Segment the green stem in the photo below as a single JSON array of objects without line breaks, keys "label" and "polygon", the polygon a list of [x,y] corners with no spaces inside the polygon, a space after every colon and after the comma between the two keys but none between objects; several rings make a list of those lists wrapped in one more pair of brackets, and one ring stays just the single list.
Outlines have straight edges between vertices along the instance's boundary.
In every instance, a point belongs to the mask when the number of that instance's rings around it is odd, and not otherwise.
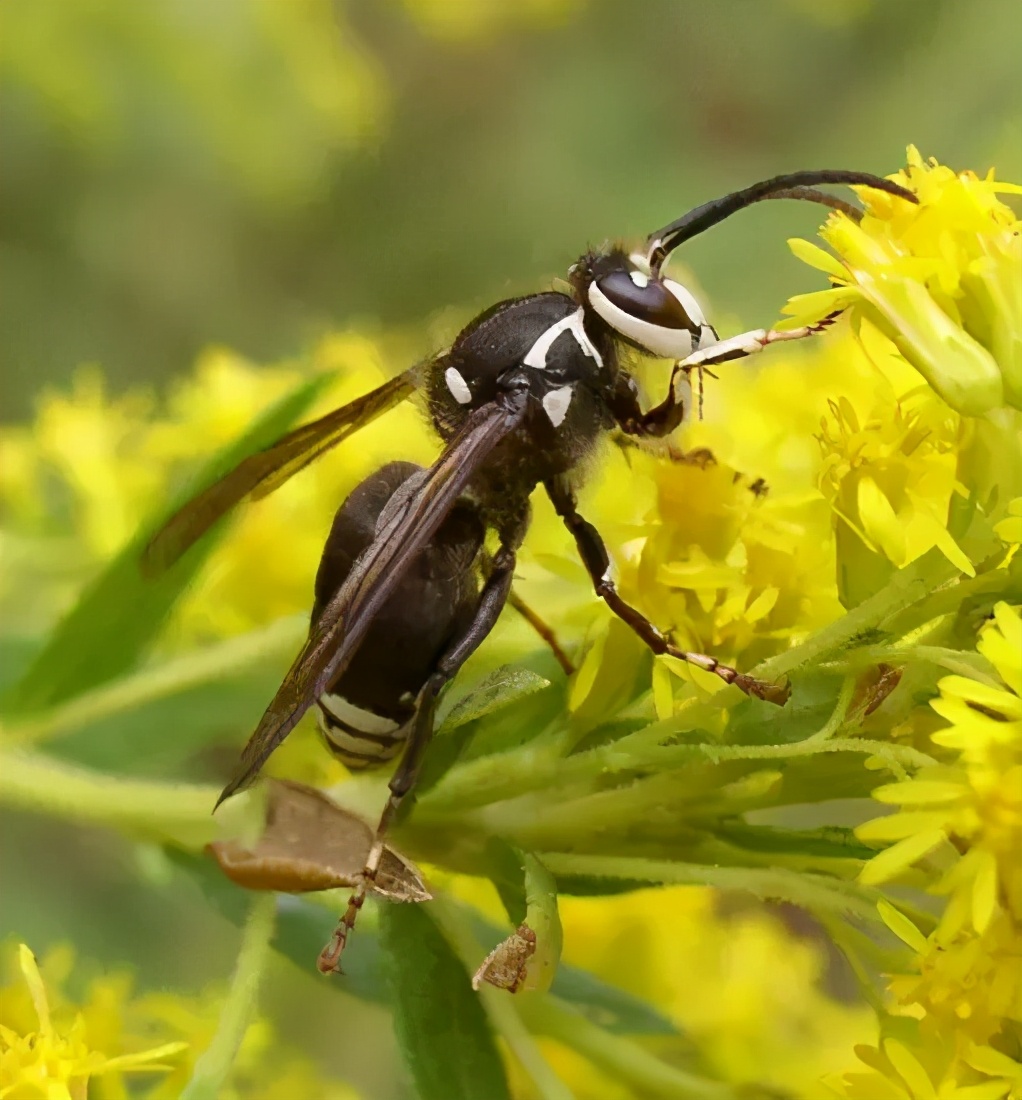
[{"label": "green stem", "polygon": [[521,999],[484,983],[478,991],[491,1022],[532,1080],[539,1100],[574,1100],[574,1095],[548,1064],[534,1038],[523,1021],[518,1008]]},{"label": "green stem", "polygon": [[670,747],[663,751],[672,753],[676,750],[698,751],[713,763],[738,760],[771,759],[787,759],[814,755],[831,752],[848,752],[879,756],[890,762],[919,768],[934,765],[936,761],[926,754],[909,746],[894,745],[889,742],[863,738],[833,738],[827,741],[820,736],[828,730],[829,723],[822,730],[802,741],[783,745],[717,745],[705,743]]},{"label": "green stem", "polygon": [[855,678],[851,676],[845,676],[835,707],[827,723],[802,743],[807,745],[827,741],[840,729],[844,722],[855,690]]},{"label": "green stem", "polygon": [[818,631],[800,645],[767,659],[751,670],[752,675],[765,679],[777,679],[808,663],[820,660],[824,654],[847,647],[859,636],[865,636],[876,630],[885,619],[922,601],[936,589],[958,576],[959,572],[938,550],[933,549],[896,573],[885,587],[839,619]]},{"label": "green stem", "polygon": [[659,884],[697,885],[748,892],[761,899],[786,901],[807,909],[853,915],[874,924],[878,922],[877,902],[883,895],[877,891],[849,881],[774,867],[764,868],[715,867],[667,860],[549,852],[536,853],[545,866],[554,874],[644,881]]},{"label": "green stem", "polygon": [[906,777],[905,767],[921,768],[935,763],[933,758],[909,746],[893,745],[885,741],[857,738],[821,738],[830,728],[830,722],[820,731],[804,741],[777,745],[722,745],[711,743],[661,745],[664,734],[660,724],[630,735],[614,743],[564,758],[543,753],[537,746],[481,758],[455,768],[421,798],[416,815],[421,822],[452,814],[464,814],[467,810],[554,787],[562,791],[578,781],[604,782],[609,775],[654,768],[660,771],[682,767],[696,754],[714,763],[742,760],[790,759],[823,753],[848,752],[875,755],[885,760],[900,779]]},{"label": "green stem", "polygon": [[634,1041],[607,1032],[558,998],[549,996],[524,999],[521,1010],[523,1018],[532,1030],[548,1036],[569,1047],[629,1086],[640,1096],[669,1098],[673,1100],[735,1100],[735,1091],[729,1084],[700,1077],[663,1062]]},{"label": "green stem", "polygon": [[883,663],[893,665],[911,662],[927,662],[952,672],[982,681],[996,687],[999,682],[988,661],[977,653],[925,645],[903,645],[899,643],[891,646],[868,646],[857,649],[832,662],[826,662],[822,668],[860,670]]},{"label": "green stem", "polygon": [[[218,793],[214,787],[185,784],[162,783],[116,777],[78,766],[60,762],[30,751],[5,750],[0,753],[0,802],[23,809],[78,821],[88,821],[119,829],[138,831],[194,849],[200,848],[221,833],[220,816],[215,822],[211,814]],[[235,813],[247,812],[251,799],[247,798],[227,816],[233,821]]]},{"label": "green stem", "polygon": [[275,622],[266,628],[248,633],[142,670],[79,696],[66,704],[6,727],[3,732],[4,742],[22,744],[56,738],[110,716],[206,683],[217,681],[269,658],[289,654],[307,633],[308,627],[305,617],[290,617]]},{"label": "green stem", "polygon": [[[573,1100],[573,1094],[556,1075],[546,1061],[529,1031],[523,1023],[519,1010],[524,996],[514,996],[484,983],[477,991],[493,1027],[507,1043],[512,1052],[532,1079],[541,1100]],[[484,952],[473,933],[461,905],[446,898],[436,898],[432,904],[433,918],[470,973],[484,956]]]},{"label": "green stem", "polygon": [[210,1044],[196,1062],[191,1078],[181,1094],[181,1100],[214,1100],[221,1095],[246,1032],[256,1013],[259,987],[269,956],[276,915],[276,894],[270,893],[258,897],[253,904],[243,932],[242,941],[231,985],[221,1012],[217,1029]]}]

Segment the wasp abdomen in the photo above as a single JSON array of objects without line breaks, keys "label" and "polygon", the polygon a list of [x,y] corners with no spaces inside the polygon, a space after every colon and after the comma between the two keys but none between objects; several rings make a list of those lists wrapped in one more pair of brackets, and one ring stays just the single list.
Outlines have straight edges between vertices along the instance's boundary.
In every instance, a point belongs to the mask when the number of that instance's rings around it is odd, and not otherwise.
[{"label": "wasp abdomen", "polygon": [[399,722],[353,704],[339,695],[326,693],[318,699],[318,715],[319,725],[330,749],[349,769],[360,770],[376,766],[391,759],[398,754],[406,740],[410,729],[410,721]]},{"label": "wasp abdomen", "polygon": [[[477,566],[484,533],[481,517],[468,501],[458,501],[375,616],[348,665],[317,700],[319,725],[330,751],[350,769],[363,770],[381,765],[400,754],[414,723],[417,698],[443,652],[471,621],[478,596]],[[317,573],[313,624],[342,584],[363,552],[374,542],[389,502],[409,478],[422,474],[421,466],[396,461],[371,474],[351,492],[336,514]]]}]

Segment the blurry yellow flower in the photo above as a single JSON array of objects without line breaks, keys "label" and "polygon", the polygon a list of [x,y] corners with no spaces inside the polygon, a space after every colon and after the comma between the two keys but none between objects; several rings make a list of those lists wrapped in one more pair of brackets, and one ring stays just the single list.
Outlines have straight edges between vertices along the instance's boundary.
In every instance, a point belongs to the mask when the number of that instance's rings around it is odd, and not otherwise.
[{"label": "blurry yellow flower", "polygon": [[786,310],[798,324],[841,307],[877,326],[951,407],[966,416],[979,416],[1006,404],[1022,409],[1022,241],[1014,212],[996,197],[1000,193],[1022,194],[1022,187],[952,170],[933,161],[925,162],[914,147],[908,149],[908,167],[891,178],[918,194],[918,206],[878,191],[861,190],[867,212],[860,226],[843,214],[833,214],[820,234],[841,260],[804,241],[792,242],[797,256],[831,276],[835,289],[793,299]]},{"label": "blurry yellow flower", "polygon": [[775,916],[758,907],[724,917],[717,892],[706,888],[664,887],[607,898],[560,898],[566,960],[585,966],[611,982],[652,1001],[669,1015],[710,1061],[714,1073],[731,1082],[755,1081],[807,1099],[825,1095],[817,1081],[824,1072],[852,1063],[851,1047],[876,1035],[872,1011],[860,1004],[839,1004],[820,989],[825,960],[821,942],[795,937]]},{"label": "blurry yellow flower", "polygon": [[91,1046],[85,1020],[78,1014],[69,1026],[58,1029],[53,1022],[45,987],[34,956],[26,945],[19,947],[19,966],[37,1018],[37,1028],[21,1032],[0,1024],[0,1100],[86,1100],[90,1078],[102,1076],[117,1076],[126,1072],[165,1070],[170,1068],[161,1061],[186,1049],[187,1043],[174,1042],[136,1053],[108,1057]]}]

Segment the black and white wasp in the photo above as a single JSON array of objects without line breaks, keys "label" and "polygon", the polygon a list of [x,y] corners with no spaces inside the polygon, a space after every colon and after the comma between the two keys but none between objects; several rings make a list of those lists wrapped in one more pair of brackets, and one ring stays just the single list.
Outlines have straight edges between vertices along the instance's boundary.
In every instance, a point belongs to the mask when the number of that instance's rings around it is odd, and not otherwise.
[{"label": "black and white wasp", "polygon": [[[601,435],[615,429],[636,439],[665,437],[682,423],[682,387],[689,371],[757,353],[774,342],[807,338],[832,321],[785,331],[758,329],[721,341],[688,289],[662,273],[667,258],[680,244],[758,200],[790,198],[820,203],[858,218],[858,209],[817,188],[828,183],[873,187],[914,203],[915,196],[891,181],[859,172],[820,170],[777,176],[698,207],[650,236],[640,254],[615,246],[586,252],[569,270],[570,293],[548,291],[496,303],[467,324],[449,349],[257,453],[183,507],[149,543],[144,560],[150,572],[168,567],[220,517],[245,497],[265,495],[342,440],[422,387],[432,422],[445,446],[432,468],[389,464],[358,486],[338,512],[320,567],[310,635],[248,743],[218,802],[247,786],[308,708],[318,704],[329,744],[345,761],[364,766],[385,761],[405,749],[364,875],[333,940],[320,957],[320,969],[333,971],[377,864],[384,834],[401,798],[410,789],[431,731],[438,693],[493,627],[510,593],[516,557],[530,520],[529,495],[541,484],[572,536],[598,596],[657,654],[669,654],[709,671],[751,695],[783,705],[788,685],[762,682],[705,654],[682,650],[618,594],[602,536],[577,510],[572,477]],[[622,361],[621,349],[674,362],[666,397],[644,412],[636,384]],[[495,533],[498,549],[489,557],[482,549],[487,530]]]}]

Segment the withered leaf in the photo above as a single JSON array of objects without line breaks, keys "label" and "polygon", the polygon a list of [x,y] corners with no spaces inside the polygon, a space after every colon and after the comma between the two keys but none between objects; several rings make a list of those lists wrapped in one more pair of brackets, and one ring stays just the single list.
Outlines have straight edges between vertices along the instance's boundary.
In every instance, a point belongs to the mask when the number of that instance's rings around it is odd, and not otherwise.
[{"label": "withered leaf", "polygon": [[526,979],[529,961],[535,953],[537,941],[535,932],[524,922],[506,939],[497,945],[484,960],[474,975],[472,981],[473,988],[478,990],[483,982],[515,993]]},{"label": "withered leaf", "polygon": [[[250,847],[238,840],[216,841],[207,846],[226,876],[247,889],[302,893],[353,885],[358,881],[374,838],[373,829],[360,818],[342,808],[321,791],[301,783],[269,779],[265,825],[261,837]],[[422,902],[431,898],[417,867],[387,845],[371,891],[392,901]]]}]

